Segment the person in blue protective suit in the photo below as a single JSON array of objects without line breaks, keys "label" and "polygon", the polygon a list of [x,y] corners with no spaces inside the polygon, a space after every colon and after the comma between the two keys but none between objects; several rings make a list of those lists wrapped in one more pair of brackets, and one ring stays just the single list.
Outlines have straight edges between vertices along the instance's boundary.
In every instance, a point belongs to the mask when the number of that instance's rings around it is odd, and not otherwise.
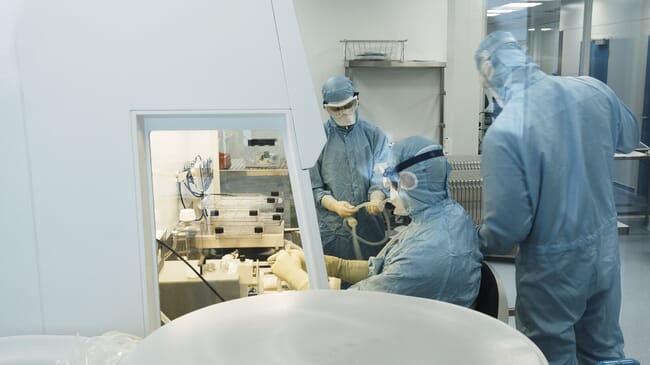
[{"label": "person in blue protective suit", "polygon": [[[379,128],[360,118],[358,110],[358,95],[349,77],[337,76],[327,80],[322,87],[323,105],[330,117],[324,124],[327,141],[316,164],[310,171],[313,193],[316,203],[323,250],[327,254],[349,259],[366,259],[375,254],[381,249],[380,245],[372,245],[360,244],[361,258],[353,247],[351,230],[344,219],[352,217],[356,219],[358,236],[369,242],[380,243],[386,237],[384,221],[381,214],[385,197],[382,184],[381,174],[375,169],[376,165],[386,161],[388,156],[388,138]],[[370,202],[363,210],[355,208],[363,202]]]},{"label": "person in blue protective suit", "polygon": [[[329,276],[338,277],[354,284],[348,290],[359,290],[378,291],[434,299],[469,307],[474,305],[480,287],[482,258],[475,226],[471,218],[459,204],[449,197],[448,178],[451,168],[440,147],[428,138],[418,136],[408,138],[394,146],[391,153],[390,166],[384,173],[398,195],[402,205],[413,221],[385,246],[378,255],[367,260],[346,260],[331,256],[325,256],[326,269]],[[270,257],[273,272],[295,289],[306,289],[308,285],[307,274],[304,270],[304,259],[299,251],[290,250]]]},{"label": "person in blue protective suit", "polygon": [[503,108],[484,138],[481,172],[484,186],[484,220],[478,231],[483,253],[509,253],[517,244],[519,248],[516,258],[516,323],[518,328],[538,345],[551,364],[595,364],[601,360],[623,358],[623,337],[619,324],[621,298],[620,265],[617,237],[617,214],[614,201],[612,168],[614,152],[631,152],[639,144],[639,129],[634,115],[607,85],[591,77],[569,77],[549,76],[533,63],[509,32],[495,32],[484,38],[476,52],[475,61],[485,87],[491,90]]}]

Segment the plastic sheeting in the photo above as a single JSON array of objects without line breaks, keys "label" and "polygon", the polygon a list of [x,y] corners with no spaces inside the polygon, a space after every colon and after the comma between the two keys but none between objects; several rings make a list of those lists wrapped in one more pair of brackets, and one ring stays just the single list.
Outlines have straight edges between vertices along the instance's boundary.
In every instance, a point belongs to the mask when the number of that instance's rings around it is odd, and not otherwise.
[{"label": "plastic sheeting", "polygon": [[120,364],[125,355],[129,353],[140,341],[139,337],[115,331],[111,331],[99,336],[91,337],[75,336],[31,335],[4,337],[0,338],[0,365],[116,365]]}]

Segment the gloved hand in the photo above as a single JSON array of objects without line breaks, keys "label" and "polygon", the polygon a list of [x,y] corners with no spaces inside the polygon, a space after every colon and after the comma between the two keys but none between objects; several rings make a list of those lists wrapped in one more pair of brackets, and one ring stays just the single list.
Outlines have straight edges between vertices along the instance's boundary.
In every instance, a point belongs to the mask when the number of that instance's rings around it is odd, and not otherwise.
[{"label": "gloved hand", "polygon": [[321,200],[321,205],[325,208],[337,214],[343,218],[351,216],[359,210],[346,201],[339,201],[334,198],[330,195],[325,195]]},{"label": "gloved hand", "polygon": [[288,283],[291,288],[298,290],[305,290],[309,288],[308,276],[305,270],[302,269],[300,259],[297,255],[292,255],[284,251],[280,251],[274,259],[274,262],[271,267],[271,271],[278,277]]},{"label": "gloved hand", "polygon": [[369,202],[366,206],[366,209],[369,215],[377,215],[383,212],[385,204],[384,201],[386,197],[383,192],[379,190],[376,190],[371,193]]},{"label": "gloved hand", "polygon": [[326,269],[328,276],[336,277],[353,284],[367,278],[369,274],[368,267],[368,261],[364,260],[347,260],[332,256],[325,255],[325,259]]},{"label": "gloved hand", "polygon": [[301,265],[300,265],[303,270],[306,270],[306,265],[305,260],[304,253],[302,250],[296,249],[289,249],[287,250],[281,250],[272,255],[267,258],[267,262],[271,265],[272,265],[276,262],[277,258],[280,254],[284,252],[299,259]]}]

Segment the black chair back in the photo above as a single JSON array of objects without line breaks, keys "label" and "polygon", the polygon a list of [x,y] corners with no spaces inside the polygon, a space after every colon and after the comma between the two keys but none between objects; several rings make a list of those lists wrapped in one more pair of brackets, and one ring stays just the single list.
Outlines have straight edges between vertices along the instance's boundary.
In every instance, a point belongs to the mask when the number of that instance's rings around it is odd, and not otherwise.
[{"label": "black chair back", "polygon": [[490,266],[483,260],[481,271],[481,282],[479,291],[476,302],[476,310],[480,312],[498,319],[499,311],[499,289],[497,280]]}]

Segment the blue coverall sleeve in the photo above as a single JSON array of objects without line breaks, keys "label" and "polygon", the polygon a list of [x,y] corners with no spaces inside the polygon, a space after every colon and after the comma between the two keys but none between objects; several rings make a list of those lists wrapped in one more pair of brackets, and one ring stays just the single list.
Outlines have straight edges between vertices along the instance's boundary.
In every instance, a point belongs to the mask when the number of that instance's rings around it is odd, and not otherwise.
[{"label": "blue coverall sleeve", "polygon": [[313,194],[316,204],[320,204],[321,199],[326,195],[332,195],[331,191],[327,190],[323,181],[321,173],[321,159],[319,158],[314,166],[309,170],[312,189]]},{"label": "blue coverall sleeve", "polygon": [[623,103],[619,101],[618,103],[619,117],[617,121],[617,140],[615,141],[616,151],[624,153],[629,153],[639,146],[640,137],[639,132],[639,127],[636,118],[630,109]]},{"label": "blue coverall sleeve", "polygon": [[410,273],[415,270],[414,265],[410,265],[411,260],[407,257],[402,257],[388,265],[384,264],[382,271],[379,274],[373,275],[350,286],[349,290],[376,291],[380,292],[393,293],[407,295],[412,295],[417,294],[412,292],[409,288],[416,286],[421,277],[411,277]]},{"label": "blue coverall sleeve", "polygon": [[[437,280],[444,280],[444,275],[437,276],[433,274],[444,265],[448,256],[434,250],[430,245],[415,241],[404,242],[407,248],[396,255],[385,259],[377,273],[353,285],[349,289],[373,291],[424,297],[430,297],[433,287],[443,287]],[[376,271],[371,265],[370,272]],[[439,266],[436,260],[441,261]]]},{"label": "blue coverall sleeve", "polygon": [[388,139],[384,133],[378,129],[373,142],[375,147],[373,154],[373,164],[372,168],[373,170],[370,187],[368,191],[368,200],[372,192],[376,190],[381,190],[387,196],[387,190],[383,185],[383,177],[381,171],[379,171],[374,167],[378,164],[388,162],[389,148]]},{"label": "blue coverall sleeve", "polygon": [[516,244],[524,240],[528,235],[532,227],[533,217],[533,210],[531,200],[527,186],[523,163],[520,157],[509,147],[516,144],[515,137],[510,132],[494,128],[492,138],[484,139],[482,163],[484,220],[479,230],[481,250],[484,254],[496,253],[503,254],[509,253]]},{"label": "blue coverall sleeve", "polygon": [[611,114],[610,119],[613,123],[612,130],[613,145],[617,152],[625,153],[629,153],[639,146],[640,136],[639,126],[634,114],[629,108],[616,94],[608,85],[591,77],[580,77],[581,80],[586,82],[595,88],[607,95],[611,108]]},{"label": "blue coverall sleeve", "polygon": [[[311,183],[312,187],[312,191],[316,204],[319,205],[322,198],[326,195],[332,195],[332,193],[326,185],[324,184],[321,171],[322,167],[323,151],[321,153],[314,166],[309,169]],[[324,129],[329,142],[329,131],[324,125]],[[323,150],[327,147],[327,141],[326,144],[323,148]]]}]

